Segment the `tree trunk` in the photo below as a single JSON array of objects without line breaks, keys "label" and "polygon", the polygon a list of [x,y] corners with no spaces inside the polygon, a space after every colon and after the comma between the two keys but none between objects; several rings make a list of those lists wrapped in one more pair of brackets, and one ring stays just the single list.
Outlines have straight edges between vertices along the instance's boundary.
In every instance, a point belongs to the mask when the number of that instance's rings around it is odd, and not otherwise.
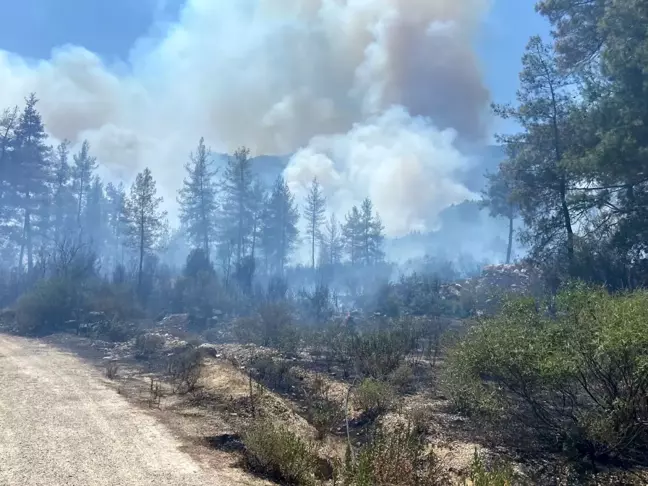
[{"label": "tree trunk", "polygon": [[514,228],[514,219],[512,211],[509,217],[509,223],[508,244],[506,258],[506,264],[510,264],[511,257],[512,251],[513,240]]},{"label": "tree trunk", "polygon": [[31,222],[30,213],[27,211],[25,224],[26,234],[27,258],[27,265],[28,273],[31,273],[33,266],[33,242]]},{"label": "tree trunk", "polygon": [[561,208],[567,235],[566,245],[568,261],[570,268],[570,274],[573,269],[574,257],[574,239],[570,213],[566,198],[566,184],[565,177],[562,176],[560,184],[560,188]]},{"label": "tree trunk", "polygon": [[144,252],[144,223],[142,220],[140,227],[139,261],[138,272],[138,289],[141,297],[142,289],[143,264]]},{"label": "tree trunk", "polygon": [[23,232],[21,240],[21,244],[18,263],[19,270],[22,274],[23,268],[23,263],[25,247],[26,233],[26,225],[27,219],[25,215],[25,217],[23,227]]},{"label": "tree trunk", "polygon": [[312,246],[311,250],[312,256],[312,269],[316,268],[315,267],[315,225],[313,225],[312,232]]}]

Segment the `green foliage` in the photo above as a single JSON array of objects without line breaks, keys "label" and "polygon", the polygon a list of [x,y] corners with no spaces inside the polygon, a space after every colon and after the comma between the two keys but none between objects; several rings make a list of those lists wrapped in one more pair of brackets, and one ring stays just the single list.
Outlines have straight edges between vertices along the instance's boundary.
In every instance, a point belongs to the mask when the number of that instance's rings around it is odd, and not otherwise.
[{"label": "green foliage", "polygon": [[343,419],[344,414],[341,405],[329,398],[329,391],[330,387],[321,376],[317,376],[312,386],[306,393],[307,411],[307,420],[317,430],[317,439],[323,440],[336,424]]},{"label": "green foliage", "polygon": [[560,445],[573,456],[586,455],[594,459],[618,455],[644,457],[648,446],[648,331],[648,293],[642,292],[613,296],[599,290],[573,287],[559,295],[555,317],[551,317],[530,299],[508,302],[501,314],[474,327],[463,342],[456,347],[449,360],[447,381],[455,384],[448,390],[455,402],[474,411],[496,410],[508,419],[531,428],[540,438]]},{"label": "green foliage", "polygon": [[259,356],[253,360],[250,364],[254,371],[253,372],[254,377],[270,389],[283,393],[295,393],[302,383],[292,374],[293,364],[287,361],[280,359],[274,359],[268,356]]},{"label": "green foliage", "polygon": [[[476,449],[471,464],[469,477],[471,486],[511,486],[514,484],[520,484],[519,480],[514,483],[515,477],[512,467],[508,464],[497,464],[494,468],[488,469]],[[464,480],[464,485],[468,484]]]},{"label": "green foliage", "polygon": [[276,181],[272,189],[268,202],[261,232],[261,240],[266,260],[275,273],[282,274],[290,256],[297,246],[299,232],[298,228],[299,212],[294,196],[291,192],[286,181],[280,176]]},{"label": "green foliage", "polygon": [[440,486],[450,484],[450,478],[442,469],[437,457],[431,452],[426,452],[426,446],[423,440],[411,427],[399,426],[395,430],[377,429],[371,441],[361,449],[355,463],[348,461],[342,475],[344,486]]},{"label": "green foliage", "polygon": [[364,414],[372,420],[387,412],[395,402],[396,398],[393,388],[387,383],[371,378],[367,378],[361,382],[355,391],[354,396],[357,405],[362,409]]},{"label": "green foliage", "polygon": [[362,376],[369,376],[378,379],[383,379],[401,366],[410,347],[411,343],[408,335],[401,330],[387,330],[385,331],[377,331],[353,336],[349,342],[349,347],[347,351],[352,358],[357,372]]},{"label": "green foliage", "polygon": [[58,331],[63,329],[66,321],[74,319],[84,304],[84,299],[77,283],[65,278],[55,278],[53,279],[39,281],[30,292],[21,295],[16,304],[16,323],[18,332],[25,334],[38,334]]},{"label": "green foliage", "polygon": [[281,482],[281,484],[290,484],[302,486],[313,486],[317,485],[316,476],[318,469],[318,459],[313,445],[307,442],[285,427],[273,424],[269,421],[260,421],[252,424],[244,433],[243,438],[246,463],[251,470]]},{"label": "green foliage", "polygon": [[293,320],[293,311],[286,301],[268,302],[261,304],[256,315],[235,320],[232,324],[232,333],[242,342],[248,342],[264,346],[277,348],[286,354],[295,354],[300,340],[300,332]]},{"label": "green foliage", "polygon": [[217,201],[217,188],[215,178],[217,171],[211,167],[212,163],[210,149],[205,146],[204,138],[200,138],[196,152],[190,155],[190,162],[185,165],[187,176],[183,182],[183,186],[179,192],[178,201],[180,205],[180,219],[186,229],[187,236],[195,248],[200,248],[208,259],[211,247],[216,238],[216,227],[218,202]]}]

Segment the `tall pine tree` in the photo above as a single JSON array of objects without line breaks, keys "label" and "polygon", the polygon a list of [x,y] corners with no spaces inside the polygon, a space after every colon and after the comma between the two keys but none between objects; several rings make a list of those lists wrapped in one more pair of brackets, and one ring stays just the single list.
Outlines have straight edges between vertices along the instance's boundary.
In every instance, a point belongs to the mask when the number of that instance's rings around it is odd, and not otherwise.
[{"label": "tall pine tree", "polygon": [[155,248],[166,234],[166,212],[160,210],[160,205],[163,201],[163,197],[157,197],[156,185],[149,168],[145,168],[143,172],[138,174],[135,181],[131,187],[130,194],[126,201],[125,208],[125,216],[127,224],[127,234],[130,245],[137,253],[138,263],[138,289],[142,291],[144,258]]},{"label": "tall pine tree", "polygon": [[510,264],[512,252],[514,231],[514,223],[517,213],[517,205],[513,197],[513,187],[514,183],[513,176],[510,164],[506,163],[500,164],[498,172],[486,175],[487,180],[487,184],[482,194],[481,206],[489,209],[491,217],[505,217],[509,222],[508,240],[505,263]]},{"label": "tall pine tree", "polygon": [[217,171],[211,168],[210,151],[205,145],[204,138],[200,138],[196,152],[190,155],[190,162],[184,166],[188,176],[183,180],[183,186],[179,192],[178,201],[180,205],[180,219],[186,230],[188,239],[195,248],[202,248],[209,259],[211,248],[216,239],[216,226],[218,205],[217,200],[217,187],[214,179]]},{"label": "tall pine tree", "polygon": [[25,250],[27,254],[27,268],[30,272],[33,267],[33,254],[35,241],[46,229],[38,226],[38,222],[43,221],[42,212],[48,207],[49,185],[51,178],[50,153],[52,149],[44,143],[47,137],[40,114],[36,108],[38,100],[33,92],[26,100],[26,105],[19,118],[15,129],[14,146],[12,152],[11,168],[7,177],[11,187],[12,199],[10,203],[17,211],[17,216],[22,222],[20,241],[19,268],[22,268]]},{"label": "tall pine tree", "polygon": [[505,118],[512,118],[523,128],[523,132],[512,136],[499,137],[505,144],[515,177],[515,192],[526,227],[522,240],[530,245],[534,254],[538,256],[547,251],[556,249],[564,252],[571,269],[574,259],[574,224],[572,188],[574,183],[572,168],[567,157],[573,126],[570,115],[574,112],[573,91],[573,79],[559,68],[553,50],[537,36],[530,39],[522,61],[523,69],[520,75],[521,86],[517,94],[518,106],[495,106],[496,113]]},{"label": "tall pine tree", "polygon": [[83,231],[83,214],[87,200],[89,190],[92,180],[94,172],[97,167],[96,158],[90,155],[90,148],[89,141],[83,141],[79,152],[73,156],[74,164],[72,170],[74,191],[77,204],[76,217],[80,238]]},{"label": "tall pine tree", "polygon": [[107,246],[109,249],[109,257],[113,267],[124,263],[124,254],[127,229],[125,213],[126,197],[126,192],[123,183],[120,182],[117,186],[111,183],[106,184],[106,224],[108,225]]},{"label": "tall pine tree", "polygon": [[378,215],[374,214],[372,201],[368,198],[365,198],[362,203],[360,213],[359,227],[360,247],[360,261],[366,265],[372,265],[382,260],[384,256],[382,250],[382,246],[384,238],[384,228]]},{"label": "tall pine tree", "polygon": [[254,179],[251,166],[251,161],[248,148],[239,148],[229,160],[222,176],[222,198],[220,206],[221,244],[228,248],[232,248],[236,264],[239,265],[246,253],[252,230],[254,200],[253,185]]},{"label": "tall pine tree", "polygon": [[270,195],[264,221],[264,226],[262,235],[264,252],[274,272],[279,274],[283,274],[286,264],[298,241],[299,232],[297,226],[299,219],[299,212],[294,199],[285,180],[280,176],[276,181]]},{"label": "tall pine tree", "polygon": [[53,178],[52,220],[53,230],[53,239],[56,246],[66,239],[74,227],[72,224],[76,208],[71,186],[71,169],[69,163],[69,141],[65,140],[57,146],[54,157]]},{"label": "tall pine tree", "polygon": [[344,248],[344,244],[342,232],[339,224],[334,213],[326,223],[321,235],[320,256],[320,263],[333,266],[339,264],[341,261]]},{"label": "tall pine tree", "polygon": [[322,192],[322,189],[316,177],[312,182],[308,193],[304,210],[304,217],[306,220],[306,234],[310,241],[311,249],[311,265],[314,270],[315,267],[316,243],[321,240],[321,226],[324,222],[325,218],[325,210],[326,200]]}]

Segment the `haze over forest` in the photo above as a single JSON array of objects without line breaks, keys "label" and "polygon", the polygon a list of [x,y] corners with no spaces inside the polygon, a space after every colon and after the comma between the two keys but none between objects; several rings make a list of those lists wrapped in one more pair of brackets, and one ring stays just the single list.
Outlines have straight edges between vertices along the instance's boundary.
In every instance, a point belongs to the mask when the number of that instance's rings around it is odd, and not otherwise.
[{"label": "haze over forest", "polygon": [[[70,140],[70,153],[77,153],[85,140],[98,163],[97,173],[107,182],[130,184],[139,171],[150,167],[172,227],[179,228],[177,194],[185,174],[184,165],[202,136],[215,154],[232,153],[241,146],[250,147],[254,171],[264,177],[268,186],[282,173],[300,209],[304,204],[309,185],[316,176],[327,201],[327,213],[342,217],[369,196],[389,238],[441,229],[441,213],[452,205],[479,198],[485,169],[495,170],[501,156],[488,147],[492,132],[489,97],[474,44],[490,6],[485,0],[343,2],[300,1],[216,2],[189,0],[184,4],[176,22],[160,27],[134,44],[127,62],[109,62],[81,46],[63,45],[54,49],[49,60],[34,61],[0,50],[0,107],[24,106],[24,97],[35,92],[50,145]],[[496,221],[482,224],[488,242],[468,248],[477,258],[502,259],[505,250],[492,248],[493,239],[506,236],[506,222],[501,235]],[[440,237],[456,259],[458,237]],[[390,246],[393,258],[404,259],[399,245]],[[296,261],[308,261],[306,250],[295,254]],[[426,251],[426,245],[416,244],[414,254]],[[466,227],[475,229],[475,218],[486,219],[476,215]],[[222,172],[224,159],[215,156]]]}]

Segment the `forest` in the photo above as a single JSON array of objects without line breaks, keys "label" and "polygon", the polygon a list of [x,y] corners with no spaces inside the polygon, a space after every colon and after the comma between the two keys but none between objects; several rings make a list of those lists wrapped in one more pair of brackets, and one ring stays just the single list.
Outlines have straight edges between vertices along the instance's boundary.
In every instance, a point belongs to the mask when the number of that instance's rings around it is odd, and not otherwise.
[{"label": "forest", "polygon": [[[134,358],[118,366],[142,366],[142,362],[163,362],[174,341],[160,335],[168,323],[179,319],[183,344],[158,376],[160,384],[215,413],[236,411],[233,426],[246,470],[286,484],[404,485],[469,484],[646,484],[648,444],[648,158],[648,9],[645,0],[540,0],[535,9],[552,24],[552,39],[530,38],[523,57],[516,103],[491,106],[496,116],[514,121],[518,131],[497,136],[506,154],[497,172],[490,173],[479,204],[494,217],[509,221],[507,265],[466,273],[430,254],[421,270],[397,277],[384,252],[385,230],[369,198],[344,215],[329,215],[321,184],[313,179],[305,205],[299,206],[282,176],[269,188],[256,176],[253,157],[245,146],[228,156],[224,170],[215,170],[211,151],[202,137],[186,162],[186,177],[177,196],[181,220],[171,227],[156,188],[155,167],[144,169],[130,187],[100,179],[97,161],[87,141],[73,154],[68,140],[50,148],[35,93],[0,116],[0,303],[4,328],[31,336],[73,332],[90,340],[131,344]],[[242,399],[234,405],[212,395],[201,379],[226,365],[212,363],[218,356],[242,382]],[[448,468],[438,452],[446,442],[475,445],[466,465]],[[313,436],[279,423],[273,398],[305,420]],[[529,250],[523,259],[513,262],[512,248],[517,242]],[[149,405],[164,396],[151,377]],[[292,264],[300,247],[307,248],[308,263]],[[177,247],[187,248],[182,264],[168,255]],[[494,284],[488,277],[494,268],[509,279]],[[105,372],[118,380],[117,364]],[[240,345],[251,345],[257,351],[242,353]]]}]

